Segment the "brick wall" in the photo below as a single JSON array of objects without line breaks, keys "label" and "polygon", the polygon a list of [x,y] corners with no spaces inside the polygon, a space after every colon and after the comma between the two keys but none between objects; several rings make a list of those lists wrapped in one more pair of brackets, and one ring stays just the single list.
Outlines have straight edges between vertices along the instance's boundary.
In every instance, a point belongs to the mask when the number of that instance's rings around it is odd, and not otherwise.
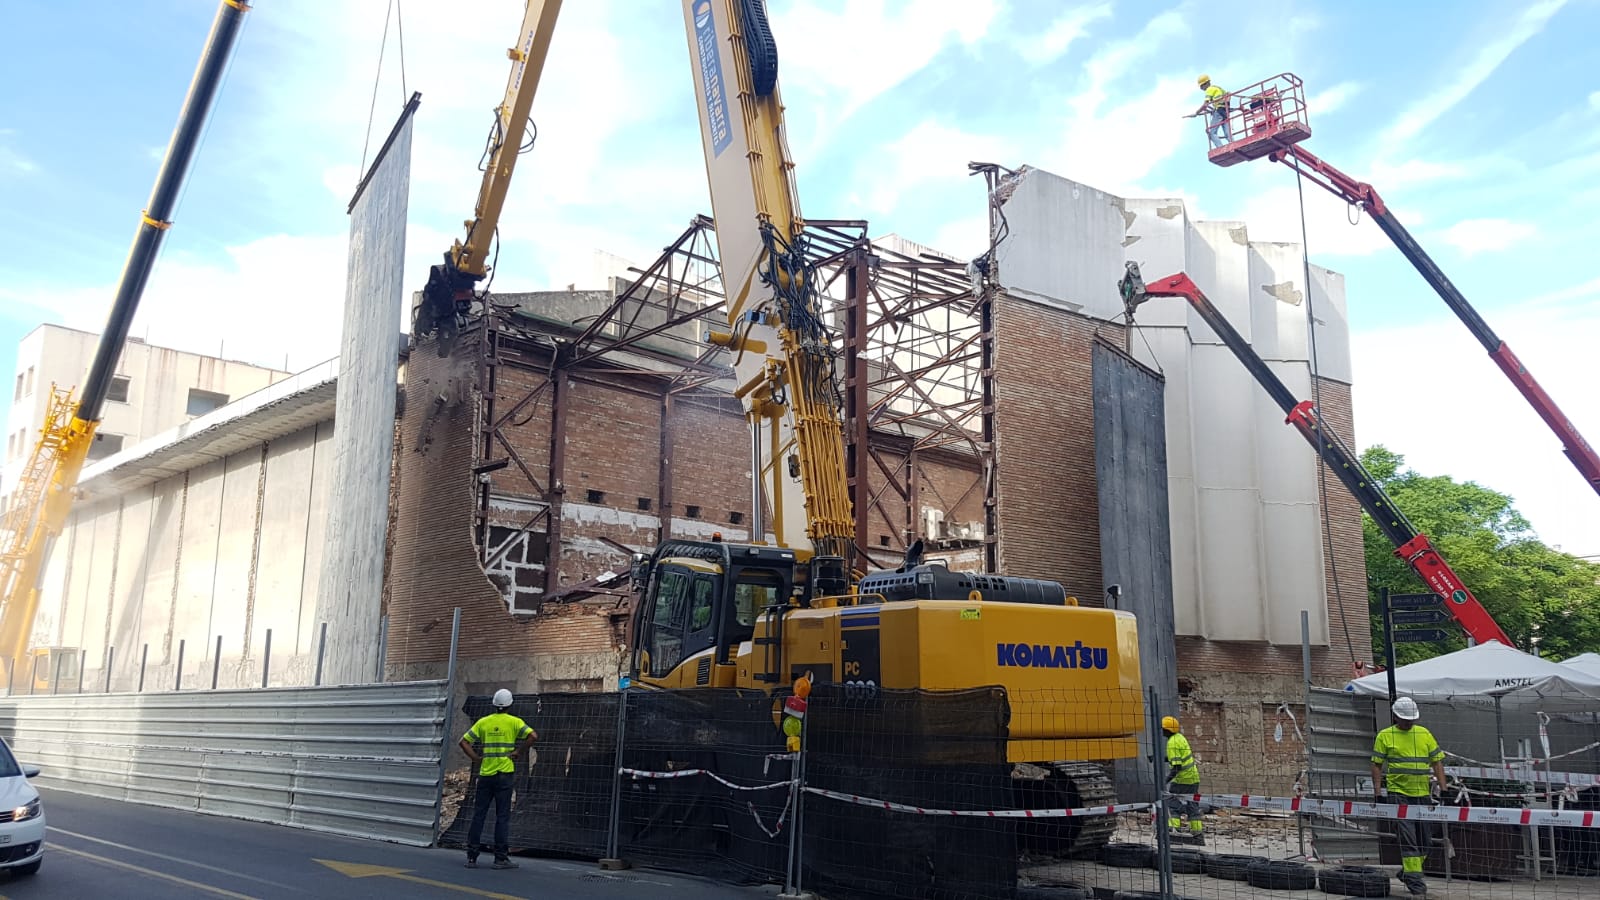
[{"label": "brick wall", "polygon": [[[922,511],[932,509],[942,512],[947,524],[983,522],[983,493],[981,464],[976,458],[941,448],[937,450],[921,450],[916,453],[915,478],[917,496],[911,523],[912,537],[929,537]],[[875,453],[884,465],[867,458],[868,508],[868,529],[866,547],[879,556],[897,556],[907,545],[907,500],[901,492],[908,483],[907,452],[911,442],[874,437]],[[893,484],[883,466],[893,472]]]},{"label": "brick wall", "polygon": [[1056,580],[1086,605],[1100,605],[1102,597],[1092,386],[1092,344],[1097,332],[1120,347],[1123,327],[1001,295],[994,307],[997,489],[1000,564],[1006,574]]}]

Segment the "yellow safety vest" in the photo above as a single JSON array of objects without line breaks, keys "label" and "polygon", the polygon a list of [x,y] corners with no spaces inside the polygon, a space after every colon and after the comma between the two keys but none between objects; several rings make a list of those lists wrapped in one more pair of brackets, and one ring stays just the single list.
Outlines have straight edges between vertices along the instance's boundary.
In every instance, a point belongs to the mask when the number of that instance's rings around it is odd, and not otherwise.
[{"label": "yellow safety vest", "polygon": [[1226,105],[1225,97],[1226,93],[1223,89],[1213,84],[1205,89],[1204,94],[1208,102],[1216,109],[1224,109]]},{"label": "yellow safety vest", "polygon": [[1443,761],[1444,753],[1428,729],[1419,725],[1414,725],[1404,730],[1396,726],[1391,726],[1379,732],[1375,740],[1371,762],[1385,767],[1386,790],[1390,793],[1416,798],[1430,796],[1429,776],[1432,762]]},{"label": "yellow safety vest", "polygon": [[463,740],[477,744],[482,755],[479,771],[480,776],[487,776],[514,771],[513,752],[518,741],[532,733],[532,729],[520,718],[504,713],[494,713],[478,720],[463,736]]},{"label": "yellow safety vest", "polygon": [[1174,733],[1168,737],[1166,747],[1166,756],[1170,767],[1177,770],[1177,774],[1171,780],[1174,785],[1185,785],[1196,784],[1201,780],[1188,740],[1180,733]]}]

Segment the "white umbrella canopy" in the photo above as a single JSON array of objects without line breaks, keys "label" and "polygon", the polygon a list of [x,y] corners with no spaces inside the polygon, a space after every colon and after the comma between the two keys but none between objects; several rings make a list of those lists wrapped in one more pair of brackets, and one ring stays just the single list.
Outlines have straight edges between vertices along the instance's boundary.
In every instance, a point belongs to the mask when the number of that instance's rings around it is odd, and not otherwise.
[{"label": "white umbrella canopy", "polygon": [[[1588,671],[1543,659],[1493,641],[1394,669],[1397,693],[1419,697],[1470,697],[1536,700],[1565,699],[1586,707],[1593,703],[1600,709],[1600,670]],[[1387,697],[1388,693],[1388,674],[1381,672],[1350,682],[1345,689],[1362,695]]]},{"label": "white umbrella canopy", "polygon": [[1572,668],[1596,677],[1600,677],[1600,653],[1591,653],[1580,654],[1563,661],[1561,665]]}]

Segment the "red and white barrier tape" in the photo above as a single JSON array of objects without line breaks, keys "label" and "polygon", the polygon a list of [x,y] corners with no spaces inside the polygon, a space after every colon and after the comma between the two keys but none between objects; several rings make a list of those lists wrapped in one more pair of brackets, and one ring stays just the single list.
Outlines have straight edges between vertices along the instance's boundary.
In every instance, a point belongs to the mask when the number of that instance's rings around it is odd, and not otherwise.
[{"label": "red and white barrier tape", "polygon": [[760,785],[739,785],[711,771],[698,768],[663,772],[621,768],[618,774],[636,779],[673,779],[697,776],[705,776],[733,790],[742,791],[759,791],[790,787],[793,782],[788,780]]},{"label": "red and white barrier tape", "polygon": [[1185,799],[1220,807],[1365,818],[1398,819],[1424,821],[1461,822],[1600,829],[1600,811],[1547,810],[1522,808],[1465,807],[1419,804],[1397,804],[1284,797],[1265,797],[1249,795],[1209,795],[1178,795]]},{"label": "red and white barrier tape", "polygon": [[1057,818],[1106,815],[1138,810],[1149,810],[1152,804],[1136,803],[1069,809],[1021,809],[975,810],[932,809],[812,787],[804,787],[805,792],[851,804],[919,815],[989,818]]}]

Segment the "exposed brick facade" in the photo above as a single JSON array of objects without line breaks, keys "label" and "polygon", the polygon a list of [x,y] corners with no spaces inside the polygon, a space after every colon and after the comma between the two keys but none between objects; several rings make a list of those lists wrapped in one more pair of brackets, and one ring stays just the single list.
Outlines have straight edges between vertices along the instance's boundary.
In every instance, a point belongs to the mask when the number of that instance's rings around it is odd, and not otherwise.
[{"label": "exposed brick facade", "polygon": [[1007,574],[1059,581],[1085,605],[1100,605],[1102,598],[1101,560],[1092,391],[1092,345],[1097,332],[1119,347],[1122,343],[1122,326],[1000,295],[996,300],[993,317],[995,336],[996,457],[1000,567]]},{"label": "exposed brick facade", "polygon": [[[397,451],[397,500],[388,591],[389,663],[400,666],[441,661],[448,653],[450,608],[463,606],[463,660],[583,655],[619,659],[626,605],[605,596],[594,602],[546,605],[537,617],[508,615],[506,592],[520,589],[519,599],[543,593],[547,524],[538,521],[522,545],[498,563],[506,581],[493,584],[480,567],[474,532],[481,484],[471,471],[486,446],[479,343],[469,332],[450,361],[425,348],[411,355]],[[654,545],[663,516],[674,534],[700,537],[715,529],[742,538],[750,526],[748,432],[732,398],[696,394],[662,401],[661,378],[579,370],[568,375],[562,532],[557,585],[567,587],[627,561],[621,546],[639,550]],[[1119,347],[1125,338],[1122,326],[1002,296],[994,313],[999,545],[1003,572],[1060,581],[1086,605],[1102,599],[1092,389],[1092,347],[1097,333]],[[530,392],[537,396],[511,414],[500,431],[522,461],[489,474],[491,548],[542,510],[550,480],[550,441],[554,412],[548,350],[522,344],[501,350],[493,391],[494,417],[506,416]],[[983,497],[978,460],[950,449],[918,452],[913,510],[882,467],[869,460],[868,550],[891,562],[924,524],[922,509],[940,509],[950,524],[983,521]],[[1179,670],[1192,701],[1213,703],[1230,696],[1235,681],[1211,675],[1267,675],[1258,704],[1285,693],[1300,673],[1300,648],[1178,638]],[[1338,581],[1357,659],[1370,659],[1359,507],[1330,480],[1328,511]],[[1315,677],[1330,684],[1348,676],[1351,651],[1330,598],[1332,647],[1313,652]],[[874,447],[897,485],[906,485],[907,436],[874,435]],[[1349,386],[1323,382],[1323,413],[1351,443]],[[562,678],[587,680],[589,671],[565,671]],[[492,457],[504,457],[506,448],[494,443]]]}]

